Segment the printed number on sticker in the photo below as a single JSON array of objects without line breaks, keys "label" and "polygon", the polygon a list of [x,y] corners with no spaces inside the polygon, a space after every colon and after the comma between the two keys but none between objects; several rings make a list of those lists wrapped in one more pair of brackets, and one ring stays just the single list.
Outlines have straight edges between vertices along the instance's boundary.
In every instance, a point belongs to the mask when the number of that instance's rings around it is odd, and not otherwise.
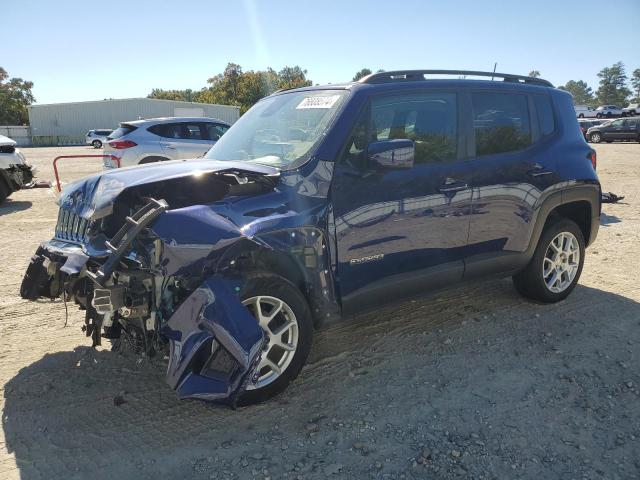
[{"label": "printed number on sticker", "polygon": [[339,97],[339,95],[333,95],[329,96],[319,96],[307,97],[303,99],[296,109],[328,109],[332,107],[335,103]]}]

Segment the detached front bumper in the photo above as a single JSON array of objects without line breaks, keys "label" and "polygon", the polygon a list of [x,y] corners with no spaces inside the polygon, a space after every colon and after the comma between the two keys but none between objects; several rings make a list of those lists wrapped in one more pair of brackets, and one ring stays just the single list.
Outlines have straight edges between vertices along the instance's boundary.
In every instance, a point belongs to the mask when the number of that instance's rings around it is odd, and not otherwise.
[{"label": "detached front bumper", "polygon": [[0,168],[0,176],[6,185],[8,185],[12,193],[30,184],[34,180],[36,168],[30,165],[23,163],[9,166],[8,168]]},{"label": "detached front bumper", "polygon": [[[242,284],[242,278],[229,278],[213,275],[207,279],[180,304],[159,331],[169,341],[170,353],[166,379],[169,385],[176,390],[180,398],[193,398],[234,405],[253,377],[267,339],[255,319],[242,304],[238,295]],[[41,298],[53,299],[69,294],[67,287],[86,273],[83,269],[89,259],[80,246],[54,239],[41,245],[32,258],[23,279],[20,291],[21,297],[32,301]],[[88,274],[86,280],[96,288],[105,289]],[[88,301],[86,307],[96,313]]]}]

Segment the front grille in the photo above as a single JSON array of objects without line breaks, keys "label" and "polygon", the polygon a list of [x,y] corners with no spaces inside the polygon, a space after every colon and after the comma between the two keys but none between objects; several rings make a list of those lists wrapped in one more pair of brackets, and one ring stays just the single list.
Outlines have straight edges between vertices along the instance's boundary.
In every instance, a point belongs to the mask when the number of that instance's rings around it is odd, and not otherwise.
[{"label": "front grille", "polygon": [[13,145],[3,145],[1,146],[0,147],[0,153],[14,153],[15,149],[15,146]]},{"label": "front grille", "polygon": [[60,208],[58,218],[55,230],[55,238],[81,243],[86,239],[87,230],[89,225],[89,222],[72,211]]}]

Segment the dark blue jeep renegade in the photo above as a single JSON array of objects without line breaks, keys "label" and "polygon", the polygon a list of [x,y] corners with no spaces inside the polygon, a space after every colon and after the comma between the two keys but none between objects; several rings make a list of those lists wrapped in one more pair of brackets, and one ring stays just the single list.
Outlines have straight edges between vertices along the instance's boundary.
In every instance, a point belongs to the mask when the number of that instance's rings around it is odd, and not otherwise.
[{"label": "dark blue jeep renegade", "polygon": [[[255,104],[202,159],[175,161],[110,171],[72,184],[62,193],[55,237],[41,246],[30,261],[20,292],[27,299],[66,297],[85,311],[86,333],[96,346],[104,338],[149,354],[168,349],[167,381],[181,396],[231,403],[257,402],[281,391],[299,373],[309,353],[314,329],[326,322],[388,301],[426,293],[448,284],[489,275],[512,276],[517,291],[539,302],[556,302],[568,296],[581,276],[586,246],[594,241],[599,225],[600,187],[595,170],[595,152],[586,144],[577,123],[570,95],[539,79],[506,74],[430,70],[376,73],[354,83],[280,91]],[[429,79],[429,75],[485,76],[485,80]]]}]

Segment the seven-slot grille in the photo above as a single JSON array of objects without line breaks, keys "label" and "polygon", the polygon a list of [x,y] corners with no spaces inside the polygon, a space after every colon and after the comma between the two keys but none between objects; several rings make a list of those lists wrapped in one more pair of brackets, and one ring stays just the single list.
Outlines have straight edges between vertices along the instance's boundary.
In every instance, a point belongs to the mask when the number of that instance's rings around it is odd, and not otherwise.
[{"label": "seven-slot grille", "polygon": [[59,212],[57,224],[55,230],[55,238],[76,242],[84,242],[89,222],[72,211],[61,208]]}]

